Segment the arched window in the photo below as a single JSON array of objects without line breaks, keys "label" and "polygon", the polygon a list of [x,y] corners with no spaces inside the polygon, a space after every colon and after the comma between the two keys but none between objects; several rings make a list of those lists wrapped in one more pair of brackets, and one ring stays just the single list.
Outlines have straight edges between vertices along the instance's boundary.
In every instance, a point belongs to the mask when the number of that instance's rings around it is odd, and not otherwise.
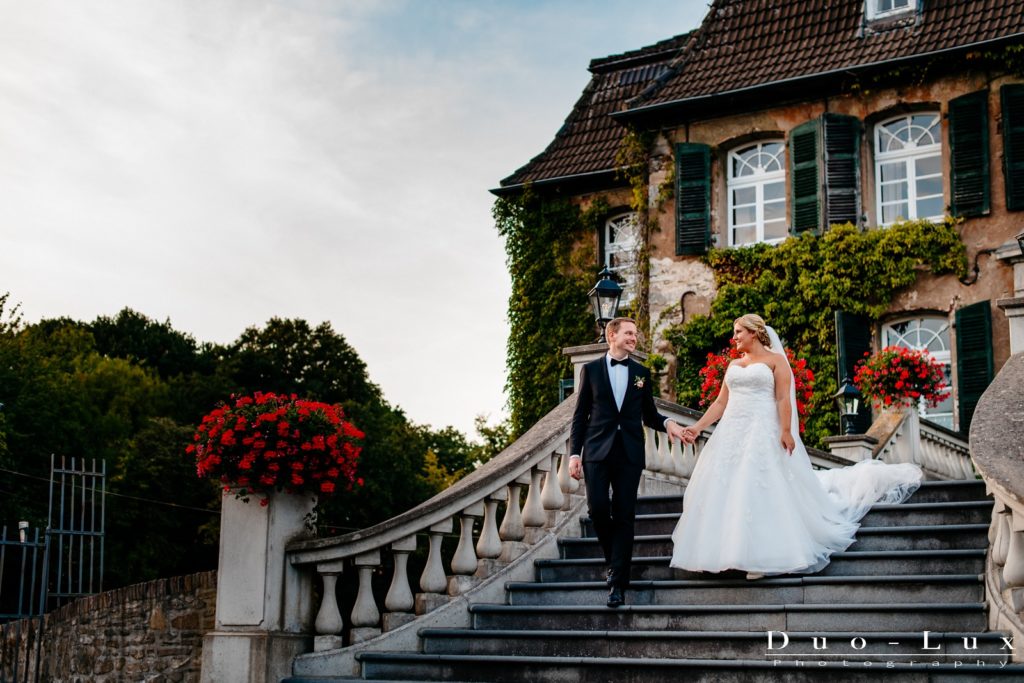
[{"label": "arched window", "polygon": [[637,254],[640,244],[640,239],[636,214],[632,212],[613,215],[605,223],[603,242],[605,265],[616,275],[623,288],[623,293],[620,301],[622,305],[628,305],[632,300],[635,293]]},{"label": "arched window", "polygon": [[[882,347],[897,346],[912,349],[926,349],[932,357],[944,364],[947,385],[951,387],[951,359],[949,321],[943,317],[921,317],[890,323],[882,327]],[[953,429],[953,401],[951,391],[940,404],[934,408],[928,407],[922,402],[919,406],[919,412],[921,416],[948,428]]]},{"label": "arched window", "polygon": [[778,243],[787,237],[786,214],[784,145],[783,141],[766,141],[747,146],[730,152],[728,160],[729,246],[740,246],[759,242]]},{"label": "arched window", "polygon": [[922,219],[940,220],[944,215],[940,120],[938,113],[927,112],[900,116],[880,123],[875,128],[875,157],[876,205],[881,225],[888,225],[899,220]]}]

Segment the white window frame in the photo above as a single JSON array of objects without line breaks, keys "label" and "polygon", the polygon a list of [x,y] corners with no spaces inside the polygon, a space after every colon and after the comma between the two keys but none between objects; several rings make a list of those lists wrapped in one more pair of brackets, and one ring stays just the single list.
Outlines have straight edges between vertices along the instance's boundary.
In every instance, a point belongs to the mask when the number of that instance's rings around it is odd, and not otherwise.
[{"label": "white window frame", "polygon": [[[637,214],[633,212],[622,212],[611,216],[605,221],[602,237],[602,243],[604,258],[604,265],[619,278],[623,290],[620,300],[620,305],[625,306],[631,303],[635,295],[636,272],[637,268],[636,258],[639,247],[639,238],[637,220]],[[632,222],[634,229],[634,239],[630,241],[615,241],[611,239],[616,229],[626,221]],[[631,258],[627,259],[625,263],[615,266],[611,264],[612,256],[616,254],[628,254]]]},{"label": "white window frame", "polygon": [[[950,331],[951,327],[948,318],[941,316],[917,315],[889,321],[882,326],[881,335],[882,348],[893,346],[918,350],[926,348],[933,338],[939,337],[945,348],[940,351],[928,351],[935,360],[944,364],[946,368],[946,376],[951,381],[947,390],[952,399],[952,355]],[[907,341],[900,341],[903,337],[893,326],[903,323],[918,323],[917,327],[912,327],[908,332],[917,332],[920,343],[920,336],[927,332],[921,329],[920,322],[924,320],[942,322],[939,332],[926,331],[932,336],[922,344],[912,345]],[[948,412],[934,412],[938,409],[929,407],[923,398],[918,403],[918,412],[920,416],[953,429],[954,405],[951,400]]]},{"label": "white window frame", "polygon": [[[728,212],[727,243],[729,247],[740,247],[761,243],[778,244],[784,241],[788,235],[782,237],[769,239],[765,239],[765,207],[764,190],[767,185],[779,182],[783,183],[783,217],[787,214],[785,184],[786,176],[785,153],[785,140],[769,139],[735,148],[729,152],[727,160],[727,195]],[[753,175],[735,176],[735,163],[740,153],[755,147],[759,148],[768,144],[777,144],[781,146],[778,154],[780,170],[775,171],[765,171],[761,169]],[[735,240],[736,227],[734,222],[735,190],[753,188],[755,192],[754,206],[755,210],[755,236],[753,241],[737,244]]]},{"label": "white window frame", "polygon": [[867,19],[872,20],[880,19],[897,16],[910,13],[916,10],[917,6],[917,0],[907,0],[907,5],[904,7],[895,7],[888,9],[880,9],[882,0],[865,0]]},{"label": "white window frame", "polygon": [[[919,179],[941,177],[944,191],[945,179],[941,162],[942,150],[941,116],[939,112],[931,111],[922,111],[891,117],[874,125],[874,136],[875,206],[878,226],[891,225],[894,221],[885,222],[883,218],[882,181],[882,165],[900,162],[904,164],[906,173],[904,181],[907,185],[907,197],[908,215],[900,217],[904,220],[926,219],[936,221],[942,221],[945,212],[934,215],[926,216],[917,216],[917,189],[916,160],[935,156],[939,158],[940,172],[936,175],[923,176]],[[886,125],[901,120],[908,120],[915,116],[927,115],[935,116],[939,127],[937,132],[938,142],[920,146],[909,147],[898,151],[882,151],[882,134]]]}]

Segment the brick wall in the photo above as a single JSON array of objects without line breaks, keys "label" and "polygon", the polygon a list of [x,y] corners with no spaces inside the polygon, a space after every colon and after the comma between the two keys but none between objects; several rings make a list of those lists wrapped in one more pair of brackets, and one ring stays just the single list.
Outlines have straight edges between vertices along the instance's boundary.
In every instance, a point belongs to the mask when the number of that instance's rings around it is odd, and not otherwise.
[{"label": "brick wall", "polygon": [[[187,576],[156,580],[94,595],[69,604],[45,616],[42,650],[41,679],[58,683],[109,683],[124,681],[147,681],[163,683],[199,682],[203,635],[214,627],[216,596],[216,572],[212,571]],[[0,641],[0,658],[9,663],[12,656],[13,636]],[[29,639],[22,636],[22,658]],[[8,635],[14,630],[8,625]]]}]

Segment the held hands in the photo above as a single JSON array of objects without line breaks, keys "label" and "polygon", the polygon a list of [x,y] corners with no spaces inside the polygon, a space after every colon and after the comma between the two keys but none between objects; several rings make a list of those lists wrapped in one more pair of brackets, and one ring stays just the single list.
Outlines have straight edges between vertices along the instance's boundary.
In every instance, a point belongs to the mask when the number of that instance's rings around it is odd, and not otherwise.
[{"label": "held hands", "polygon": [[792,453],[795,448],[795,440],[790,430],[783,430],[780,438],[781,444],[790,456]]},{"label": "held hands", "polygon": [[693,426],[682,428],[677,425],[677,428],[679,432],[679,439],[686,444],[693,444],[697,440],[701,433],[701,430],[696,428]]},{"label": "held hands", "polygon": [[666,431],[671,442],[678,440],[687,443],[692,443],[692,440],[688,440],[687,434],[687,430],[682,427],[677,423],[672,420],[667,420],[665,424]]},{"label": "held hands", "polygon": [[574,479],[579,480],[582,476],[582,465],[581,458],[577,457],[571,457],[569,463],[569,475]]}]

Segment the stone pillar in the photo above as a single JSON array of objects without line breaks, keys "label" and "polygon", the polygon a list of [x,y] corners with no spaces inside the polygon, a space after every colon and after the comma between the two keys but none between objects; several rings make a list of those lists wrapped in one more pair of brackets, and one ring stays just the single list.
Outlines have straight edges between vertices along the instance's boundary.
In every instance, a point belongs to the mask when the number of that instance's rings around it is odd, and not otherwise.
[{"label": "stone pillar", "polygon": [[248,504],[236,498],[233,490],[223,494],[221,520],[217,599],[215,629],[204,637],[201,682],[206,683],[275,683],[291,675],[291,664],[296,655],[310,651],[313,610],[312,574],[298,571],[287,562],[284,549],[289,542],[312,535],[306,528],[306,515],[312,511],[316,501],[312,495],[272,493],[268,505],[261,507],[258,496],[251,496]]},{"label": "stone pillar", "polygon": [[876,438],[864,434],[827,437],[825,441],[831,453],[848,461],[855,462],[872,458],[874,447],[879,443]]}]

